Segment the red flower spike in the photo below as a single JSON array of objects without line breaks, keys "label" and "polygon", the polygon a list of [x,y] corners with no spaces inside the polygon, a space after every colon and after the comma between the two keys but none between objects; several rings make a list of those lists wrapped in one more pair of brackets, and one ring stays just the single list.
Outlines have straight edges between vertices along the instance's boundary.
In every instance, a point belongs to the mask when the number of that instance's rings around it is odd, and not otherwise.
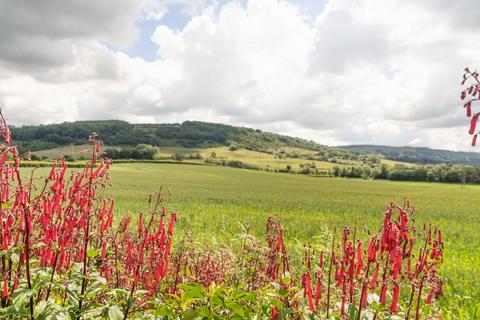
[{"label": "red flower spike", "polygon": [[467,102],[464,106],[465,109],[466,107],[466,113],[467,117],[471,117],[471,101]]},{"label": "red flower spike", "polygon": [[395,284],[393,288],[392,297],[392,302],[390,308],[390,313],[395,313],[399,312],[398,297],[399,299],[400,290],[400,286],[397,284]]},{"label": "red flower spike", "polygon": [[367,287],[365,287],[362,292],[361,301],[360,299],[360,304],[362,308],[365,308],[367,303]]},{"label": "red flower spike", "polygon": [[358,276],[360,274],[362,270],[365,266],[363,262],[362,253],[361,242],[359,242],[357,248],[357,257],[356,272]]},{"label": "red flower spike", "polygon": [[304,295],[308,300],[309,310],[314,313],[317,311],[313,302],[313,294],[310,273],[307,273],[302,276],[302,283],[304,287]]},{"label": "red flower spike", "polygon": [[476,146],[477,140],[477,138],[478,134],[475,134],[472,139],[471,145],[472,147]]},{"label": "red flower spike", "polygon": [[383,284],[381,289],[380,302],[382,305],[386,305],[386,293],[387,289],[386,284]]},{"label": "red flower spike", "polygon": [[379,263],[377,262],[375,270],[371,280],[368,286],[371,289],[375,288],[377,283],[378,276],[379,270]]},{"label": "red flower spike", "polygon": [[376,248],[376,236],[375,236],[369,241],[368,250],[368,258],[370,262],[374,262],[376,259],[376,253],[377,255]]},{"label": "red flower spike", "polygon": [[321,299],[322,283],[322,276],[321,272],[318,272],[317,279],[317,284],[315,292],[315,305],[318,305],[319,300]]},{"label": "red flower spike", "polygon": [[480,115],[480,113],[476,113],[471,119],[471,122],[469,132],[470,135],[473,135],[475,131],[479,115]]}]

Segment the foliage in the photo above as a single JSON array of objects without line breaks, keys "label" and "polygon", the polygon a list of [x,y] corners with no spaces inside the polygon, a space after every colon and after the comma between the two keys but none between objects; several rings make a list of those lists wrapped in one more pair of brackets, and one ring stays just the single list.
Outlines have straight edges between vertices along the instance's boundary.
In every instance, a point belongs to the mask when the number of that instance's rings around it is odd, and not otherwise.
[{"label": "foliage", "polygon": [[335,177],[361,178],[366,179],[385,179],[397,181],[412,181],[435,182],[460,183],[480,183],[480,167],[445,164],[429,165],[421,165],[409,166],[401,164],[397,164],[390,166],[382,164],[374,167],[364,166],[342,166],[344,167],[334,166],[330,171],[331,175]]},{"label": "foliage", "polygon": [[480,164],[480,154],[472,152],[465,152],[434,149],[423,147],[415,147],[405,146],[399,147],[376,145],[353,145],[349,146],[342,146],[337,148],[351,152],[362,154],[373,154],[393,161],[422,164],[438,164],[442,163],[451,164],[478,165]]},{"label": "foliage", "polygon": [[17,140],[22,149],[28,149],[32,151],[45,149],[72,144],[83,144],[85,136],[92,132],[97,132],[107,146],[134,146],[138,144],[147,144],[157,146],[170,146],[177,145],[186,147],[227,146],[246,147],[257,150],[262,150],[287,146],[292,146],[315,150],[322,147],[313,142],[298,138],[294,138],[247,128],[235,127],[226,125],[194,121],[187,121],[181,124],[130,124],[126,122],[112,120],[110,121],[80,121],[68,123],[34,126],[12,127],[13,138]]},{"label": "foliage", "polygon": [[160,151],[158,147],[153,146],[144,144],[140,144],[133,147],[111,148],[105,150],[106,156],[111,159],[146,159],[153,160]]}]

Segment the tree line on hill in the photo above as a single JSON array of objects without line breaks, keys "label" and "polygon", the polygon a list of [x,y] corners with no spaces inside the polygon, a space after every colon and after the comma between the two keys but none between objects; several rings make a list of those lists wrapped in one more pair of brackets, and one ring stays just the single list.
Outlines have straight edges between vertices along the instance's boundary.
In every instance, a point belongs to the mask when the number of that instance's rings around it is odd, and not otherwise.
[{"label": "tree line on hill", "polygon": [[131,124],[127,122],[114,120],[106,121],[81,121],[56,124],[34,126],[12,127],[12,136],[21,148],[33,151],[48,149],[63,146],[84,144],[91,133],[96,132],[106,146],[134,146],[140,144],[144,144],[156,146],[180,146],[190,148],[224,146],[228,146],[233,143],[241,147],[255,149],[276,149],[282,147],[295,147],[313,150],[320,150],[323,146],[308,140],[270,133],[248,128],[196,121],[186,121],[180,124]]},{"label": "tree line on hill", "polygon": [[384,158],[400,162],[431,164],[447,163],[473,165],[480,165],[480,153],[472,152],[464,152],[444,150],[433,149],[422,147],[398,147],[375,145],[354,145],[350,146],[342,146],[336,148],[358,153],[369,153],[383,156]]},{"label": "tree line on hill", "polygon": [[397,181],[412,181],[435,182],[458,183],[480,183],[480,167],[447,164],[421,165],[409,166],[398,164],[391,166],[382,163],[380,166],[371,167],[366,165],[346,167],[334,166],[331,170],[331,175],[335,177],[360,178],[367,179],[385,179]]}]

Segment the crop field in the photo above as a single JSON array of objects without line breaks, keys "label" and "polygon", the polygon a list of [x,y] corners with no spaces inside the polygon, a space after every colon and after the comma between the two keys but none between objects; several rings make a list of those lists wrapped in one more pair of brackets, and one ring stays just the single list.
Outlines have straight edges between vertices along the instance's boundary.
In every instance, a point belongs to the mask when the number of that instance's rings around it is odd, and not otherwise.
[{"label": "crop field", "polygon": [[[458,319],[473,319],[478,316],[480,296],[480,251],[478,247],[480,243],[478,211],[480,204],[480,186],[464,186],[452,184],[418,183],[332,178],[317,178],[292,174],[281,174],[221,167],[169,164],[128,163],[114,165],[110,171],[112,186],[105,193],[116,200],[116,219],[129,214],[135,215],[148,208],[147,199],[150,192],[158,191],[160,187],[171,192],[172,196],[166,202],[166,208],[177,211],[178,219],[176,238],[187,234],[215,248],[236,240],[245,228],[258,237],[265,237],[265,223],[268,217],[274,215],[278,216],[285,227],[285,237],[288,244],[300,246],[304,243],[324,243],[324,235],[331,235],[334,226],[341,228],[345,225],[356,225],[359,230],[364,228],[377,229],[384,213],[385,206],[391,202],[403,203],[406,196],[416,208],[417,225],[431,220],[443,230],[445,242],[445,263],[440,271],[444,279],[445,295],[440,302],[445,318]],[[36,174],[46,174],[46,168],[40,168]]]},{"label": "crop field", "polygon": [[[206,158],[210,156],[213,151],[218,159],[235,160],[241,161],[244,163],[251,164],[261,168],[269,167],[275,169],[285,169],[287,165],[288,165],[295,169],[299,169],[301,164],[308,164],[315,163],[315,166],[320,169],[331,169],[334,165],[333,163],[322,161],[315,161],[298,158],[278,158],[272,154],[250,150],[242,149],[234,151],[229,150],[227,147],[219,147],[215,148],[209,148],[202,150],[201,155]],[[296,152],[303,152],[304,155],[308,154],[308,150],[295,149]]]},{"label": "crop field", "polygon": [[[285,151],[298,153],[299,158],[278,158],[273,154],[251,150],[244,149],[240,149],[233,151],[226,147],[204,148],[188,148],[176,146],[161,146],[160,151],[157,155],[158,158],[167,158],[179,155],[186,157],[193,155],[200,154],[203,159],[209,159],[214,152],[216,160],[232,160],[255,166],[260,168],[285,169],[289,166],[295,170],[301,169],[301,165],[314,163],[316,168],[323,170],[329,170],[336,165],[341,167],[345,165],[350,166],[362,164],[358,161],[348,160],[343,160],[342,163],[335,163],[324,161],[309,160],[302,158],[312,154],[314,151],[297,148],[281,148]],[[73,145],[32,152],[39,157],[46,157],[51,160],[57,159],[62,155],[66,155],[77,160],[82,157],[88,157],[88,145]],[[188,162],[201,163],[205,163],[202,159],[188,159]],[[388,160],[381,160],[389,165],[402,163]],[[113,148],[105,145],[104,149]]]}]

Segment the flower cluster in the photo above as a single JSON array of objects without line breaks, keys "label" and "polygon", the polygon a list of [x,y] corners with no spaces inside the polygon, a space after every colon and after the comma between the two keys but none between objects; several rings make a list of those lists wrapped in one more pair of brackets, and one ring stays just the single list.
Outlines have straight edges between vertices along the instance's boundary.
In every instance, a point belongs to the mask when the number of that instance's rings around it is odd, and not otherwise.
[{"label": "flower cluster", "polygon": [[[473,136],[471,144],[473,146],[475,146],[477,142],[478,132],[476,129],[478,120],[480,116],[480,112],[472,113],[472,107],[474,102],[480,100],[480,86],[479,73],[476,71],[470,71],[469,68],[465,68],[461,85],[466,87],[461,93],[460,98],[464,101],[464,107],[466,111],[466,115],[470,118],[470,127],[468,133]],[[472,81],[472,83],[468,84],[469,81]]]},{"label": "flower cluster", "polygon": [[[331,279],[334,283],[333,291],[340,301],[340,313],[343,317],[352,306],[357,313],[357,319],[361,318],[362,311],[367,307],[367,296],[374,296],[379,297],[379,305],[384,306],[387,313],[394,314],[400,312],[399,298],[402,290],[410,293],[405,313],[407,320],[415,305],[415,319],[418,319],[422,300],[428,305],[443,294],[442,281],[438,275],[438,267],[443,261],[443,245],[442,234],[439,228],[425,225],[421,232],[411,225],[414,209],[409,207],[406,201],[406,208],[393,204],[387,206],[382,226],[377,233],[370,234],[368,241],[357,240],[356,229],[352,231],[346,226],[343,231],[342,240],[337,249],[333,240],[330,256],[330,271],[324,271],[323,252],[321,252],[318,267],[314,274],[317,281],[317,289],[313,292],[312,287],[310,261],[307,265],[307,271],[303,276],[303,282],[304,294],[307,298],[310,311],[314,313],[323,308],[327,315],[330,311],[329,299],[322,302],[322,276],[327,276],[327,297],[330,297]],[[417,244],[422,236],[422,242]],[[332,266],[335,270],[332,276]],[[378,308],[375,313],[380,312]]]},{"label": "flower cluster", "polygon": [[33,319],[34,307],[42,301],[47,301],[54,290],[67,290],[73,279],[65,278],[65,288],[56,285],[56,275],[70,275],[76,264],[81,266],[81,283],[79,287],[78,310],[80,314],[85,305],[85,294],[88,288],[91,272],[98,270],[111,288],[124,288],[130,290],[132,297],[137,288],[145,289],[154,294],[158,292],[160,285],[167,276],[176,216],[173,212],[169,215],[161,205],[162,194],[157,195],[154,209],[144,216],[140,213],[137,232],[131,232],[129,226],[131,218],[126,216],[115,231],[113,225],[115,203],[113,199],[99,197],[100,193],[108,183],[108,170],[111,164],[110,160],[102,158],[101,143],[94,132],[89,139],[92,145],[91,159],[82,170],[70,172],[67,177],[68,168],[64,160],[56,161],[43,182],[43,189],[37,190],[33,183],[33,171],[27,182],[20,170],[20,157],[10,138],[10,131],[0,113],[0,136],[3,140],[0,146],[0,243],[2,247],[0,278],[2,282],[1,299],[1,307],[6,308],[15,303],[15,295],[25,281],[28,289],[33,290],[32,270],[45,269],[50,275],[50,282],[29,298],[29,317]]}]

